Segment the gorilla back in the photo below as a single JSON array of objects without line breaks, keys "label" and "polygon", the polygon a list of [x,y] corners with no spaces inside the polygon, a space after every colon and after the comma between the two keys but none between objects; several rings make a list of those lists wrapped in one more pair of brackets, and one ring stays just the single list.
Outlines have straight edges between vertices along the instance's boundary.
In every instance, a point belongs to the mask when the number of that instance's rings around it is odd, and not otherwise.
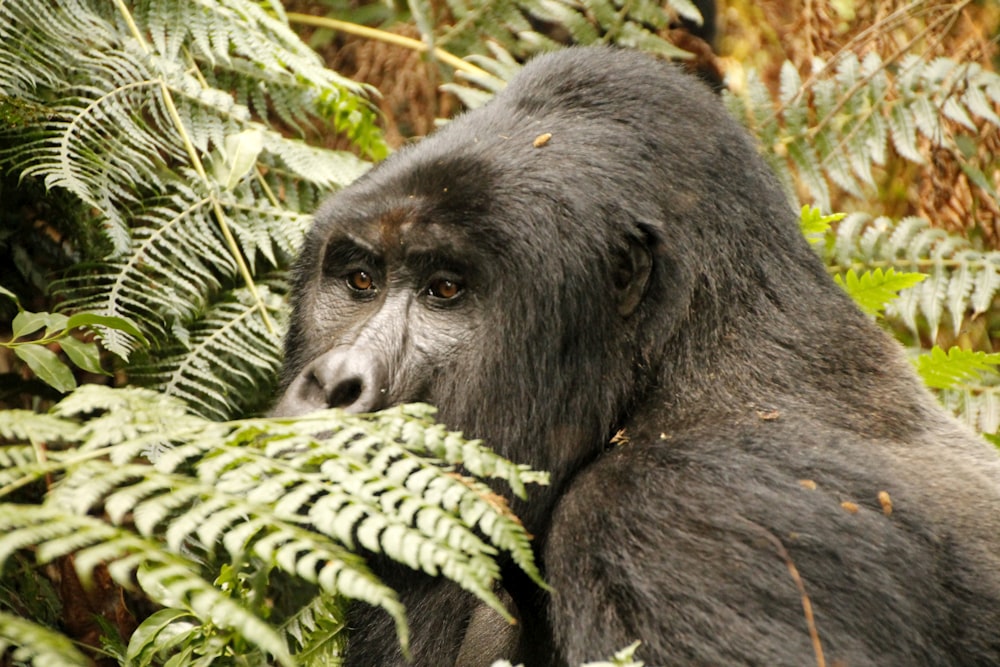
[{"label": "gorilla back", "polygon": [[[954,422],[922,387],[896,345],[852,305],[802,238],[794,211],[750,140],[705,87],[670,66],[624,50],[570,49],[535,59],[487,106],[457,118],[435,135],[394,155],[320,208],[295,272],[294,305],[279,414],[295,414],[331,405],[364,412],[411,400],[434,403],[444,424],[485,440],[504,456],[552,472],[552,484],[514,507],[535,537],[536,555],[554,592],[547,595],[507,568],[502,593],[521,621],[513,629],[449,583],[386,563],[378,567],[408,607],[415,665],[488,664],[499,655],[533,665],[579,665],[641,640],[637,656],[651,665],[715,664],[804,665],[820,661],[846,665],[1000,665],[1000,465],[996,452]],[[352,609],[348,665],[403,665],[392,623],[380,611],[358,605]]]}]

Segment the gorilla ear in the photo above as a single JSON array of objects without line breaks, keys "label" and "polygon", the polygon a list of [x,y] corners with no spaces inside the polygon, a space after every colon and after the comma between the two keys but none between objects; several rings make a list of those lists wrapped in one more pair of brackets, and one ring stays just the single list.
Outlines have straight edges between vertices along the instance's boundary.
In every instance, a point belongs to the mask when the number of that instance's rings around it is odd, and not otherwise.
[{"label": "gorilla ear", "polygon": [[631,315],[641,302],[648,284],[652,266],[652,256],[648,245],[643,238],[629,236],[628,245],[624,252],[619,253],[614,269],[613,279],[618,302],[618,313],[624,317]]}]

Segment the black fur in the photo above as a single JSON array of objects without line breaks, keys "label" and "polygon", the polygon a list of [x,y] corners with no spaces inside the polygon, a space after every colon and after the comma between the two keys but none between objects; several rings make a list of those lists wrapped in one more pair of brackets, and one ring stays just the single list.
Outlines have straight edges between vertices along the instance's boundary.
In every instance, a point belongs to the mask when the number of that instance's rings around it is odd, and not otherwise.
[{"label": "black fur", "polygon": [[[916,379],[897,346],[858,310],[828,276],[798,230],[796,215],[751,141],[704,86],[673,68],[631,52],[572,48],[536,59],[490,104],[453,121],[437,134],[395,155],[321,207],[295,272],[295,303],[279,414],[299,413],[334,403],[365,412],[403,401],[431,401],[445,425],[484,439],[502,455],[552,472],[552,485],[515,507],[535,537],[536,553],[554,593],[546,596],[510,567],[500,591],[521,621],[513,629],[449,583],[386,564],[380,569],[408,606],[415,665],[486,664],[501,653],[529,665],[578,665],[642,640],[637,656],[651,665],[807,665],[817,663],[797,578],[805,590],[827,665],[1000,665],[1000,466],[996,453],[949,418]],[[349,666],[403,665],[392,624],[382,612],[358,605],[352,613]],[[442,275],[465,286],[454,300],[433,299],[426,286]],[[374,292],[356,292],[344,280],[361,268],[373,276]],[[878,497],[881,491],[893,502],[888,515]]]}]

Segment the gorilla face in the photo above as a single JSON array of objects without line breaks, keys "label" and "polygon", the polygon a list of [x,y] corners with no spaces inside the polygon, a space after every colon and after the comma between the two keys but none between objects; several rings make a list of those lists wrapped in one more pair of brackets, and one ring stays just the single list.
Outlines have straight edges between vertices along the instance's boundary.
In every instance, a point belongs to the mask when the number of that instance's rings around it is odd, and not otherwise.
[{"label": "gorilla face", "polygon": [[435,388],[433,378],[452,371],[463,350],[478,346],[486,320],[484,309],[490,287],[485,266],[472,263],[477,253],[446,225],[414,221],[410,212],[398,211],[381,218],[347,228],[338,225],[325,240],[318,276],[306,298],[311,299],[319,341],[329,344],[295,376],[275,411],[280,414],[296,414],[327,406],[344,408],[353,412],[371,412],[400,402],[440,400]]},{"label": "gorilla face", "polygon": [[[404,402],[426,402],[437,406],[441,422],[472,437],[487,437],[498,453],[563,475],[602,449],[631,392],[620,389],[637,385],[632,353],[621,343],[635,337],[629,332],[652,273],[651,240],[624,210],[607,203],[608,218],[598,220],[581,209],[578,186],[554,183],[549,160],[538,154],[531,135],[520,146],[494,145],[492,157],[484,147],[458,158],[424,150],[405,150],[320,209],[296,269],[295,310],[288,342],[283,394],[274,413],[289,416],[331,406],[364,413]],[[536,158],[530,170],[517,162]],[[544,501],[536,498],[537,513],[542,514]]]}]

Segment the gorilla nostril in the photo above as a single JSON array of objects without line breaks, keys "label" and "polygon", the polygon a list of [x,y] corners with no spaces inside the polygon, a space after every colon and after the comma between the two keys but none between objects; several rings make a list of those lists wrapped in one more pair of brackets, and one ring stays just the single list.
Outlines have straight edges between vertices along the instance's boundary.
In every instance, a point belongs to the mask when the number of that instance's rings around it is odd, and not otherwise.
[{"label": "gorilla nostril", "polygon": [[327,404],[331,407],[337,407],[346,408],[356,403],[361,396],[363,389],[363,384],[360,378],[354,377],[340,381],[330,392],[327,397]]}]

